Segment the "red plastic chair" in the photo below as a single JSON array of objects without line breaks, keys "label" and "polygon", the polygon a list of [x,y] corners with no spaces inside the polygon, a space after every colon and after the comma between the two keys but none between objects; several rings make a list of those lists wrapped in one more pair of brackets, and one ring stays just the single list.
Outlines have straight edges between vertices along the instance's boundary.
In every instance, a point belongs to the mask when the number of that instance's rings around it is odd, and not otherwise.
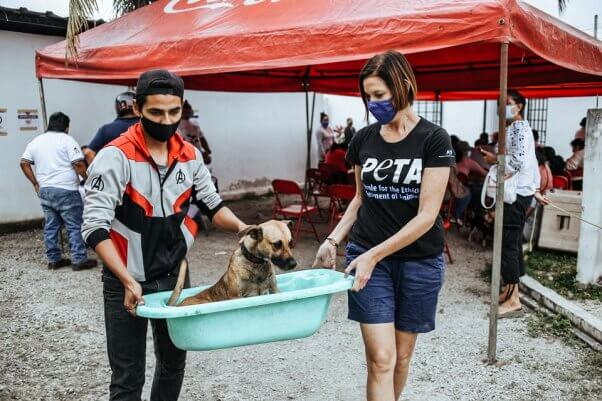
[{"label": "red plastic chair", "polygon": [[328,188],[331,200],[330,208],[331,207],[330,217],[329,232],[334,228],[336,224],[341,220],[345,212],[347,204],[352,201],[356,193],[356,188],[350,185],[333,185]]},{"label": "red plastic chair", "polygon": [[[320,242],[316,229],[309,214],[317,212],[317,207],[308,205],[303,192],[296,182],[288,180],[283,180],[277,179],[272,181],[272,185],[275,197],[275,203],[274,207],[273,218],[280,216],[295,220],[295,224],[293,236],[293,246],[295,246],[301,232],[308,232],[313,233],[317,241]],[[281,195],[287,195],[298,196],[300,203],[296,203],[285,206],[282,201]],[[301,230],[304,216],[311,226],[311,230]]]},{"label": "red plastic chair", "polygon": [[311,168],[306,171],[307,195],[306,193],[307,198],[313,198],[315,206],[316,206],[319,214],[322,218],[322,213],[319,204],[319,198],[329,198],[327,180],[328,176],[323,170]]},{"label": "red plastic chair", "polygon": [[553,188],[558,189],[568,190],[570,186],[569,184],[569,180],[567,177],[561,176],[553,176]]}]

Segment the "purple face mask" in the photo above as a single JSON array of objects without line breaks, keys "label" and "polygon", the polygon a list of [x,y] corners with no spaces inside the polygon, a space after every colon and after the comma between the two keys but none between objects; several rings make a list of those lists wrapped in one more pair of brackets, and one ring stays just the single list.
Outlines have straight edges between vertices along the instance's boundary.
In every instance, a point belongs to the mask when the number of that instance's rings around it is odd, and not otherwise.
[{"label": "purple face mask", "polygon": [[393,104],[390,99],[389,100],[377,101],[368,101],[368,108],[371,113],[376,119],[379,123],[383,124],[387,124],[392,121],[395,116],[397,112]]}]

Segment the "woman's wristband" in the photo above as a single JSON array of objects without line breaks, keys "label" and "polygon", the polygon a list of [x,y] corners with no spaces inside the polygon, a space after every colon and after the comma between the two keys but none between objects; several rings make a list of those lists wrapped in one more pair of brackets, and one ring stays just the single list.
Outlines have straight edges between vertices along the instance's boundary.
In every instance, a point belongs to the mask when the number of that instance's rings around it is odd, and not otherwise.
[{"label": "woman's wristband", "polygon": [[326,237],[326,242],[327,241],[332,245],[337,248],[339,247],[339,243],[333,238],[332,237],[328,237],[327,239]]}]

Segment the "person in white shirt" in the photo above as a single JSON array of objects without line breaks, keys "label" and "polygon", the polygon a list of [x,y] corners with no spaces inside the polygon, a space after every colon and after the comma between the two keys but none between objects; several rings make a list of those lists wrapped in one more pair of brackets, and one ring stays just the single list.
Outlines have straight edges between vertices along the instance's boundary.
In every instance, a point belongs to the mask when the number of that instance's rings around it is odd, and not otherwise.
[{"label": "person in white shirt", "polygon": [[[506,164],[505,168],[507,180],[512,179],[516,181],[516,200],[513,204],[504,203],[501,272],[505,286],[500,297],[501,303],[498,314],[498,318],[508,318],[521,316],[523,312],[519,296],[519,285],[520,277],[525,274],[522,243],[522,235],[526,218],[526,212],[534,196],[541,203],[546,203],[546,199],[539,193],[540,185],[540,177],[539,168],[535,152],[535,140],[528,121],[524,120],[524,112],[527,102],[523,95],[513,89],[508,91],[506,110],[507,132]],[[486,162],[496,164],[496,155],[482,150]]]},{"label": "person in white shirt", "polygon": [[[32,184],[40,200],[45,217],[44,238],[48,263],[48,268],[52,270],[72,264],[73,270],[82,270],[97,266],[97,261],[88,258],[86,248],[81,233],[83,206],[82,199],[78,190],[79,184],[79,175],[86,179],[86,167],[84,157],[79,145],[68,133],[70,120],[65,114],[58,112],[50,115],[47,132],[37,137],[28,144],[22,156],[20,164],[22,171]],[[72,260],[63,257],[59,243],[59,238],[61,225],[65,226],[68,234]]]}]

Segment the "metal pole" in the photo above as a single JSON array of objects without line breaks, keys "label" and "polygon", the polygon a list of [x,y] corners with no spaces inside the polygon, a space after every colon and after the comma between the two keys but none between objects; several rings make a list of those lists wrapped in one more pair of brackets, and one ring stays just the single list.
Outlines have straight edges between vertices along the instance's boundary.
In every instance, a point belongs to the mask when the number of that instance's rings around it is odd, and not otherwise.
[{"label": "metal pole", "polygon": [[38,79],[39,87],[39,92],[42,111],[43,127],[45,132],[47,129],[47,115],[45,97],[43,83],[42,77]]},{"label": "metal pole", "polygon": [[594,38],[598,39],[598,14],[597,14],[595,15],[594,16]]},{"label": "metal pole", "polygon": [[483,121],[482,132],[486,132],[486,127],[487,109],[487,100],[484,100],[483,103]]},{"label": "metal pole", "polygon": [[508,42],[501,43],[500,58],[500,86],[498,110],[499,120],[497,166],[497,184],[494,231],[494,238],[492,270],[490,315],[489,328],[488,351],[488,363],[492,364],[496,362],[497,333],[497,319],[499,296],[502,244],[504,200],[505,155],[506,151],[506,123],[505,112],[507,92],[508,62]]}]

